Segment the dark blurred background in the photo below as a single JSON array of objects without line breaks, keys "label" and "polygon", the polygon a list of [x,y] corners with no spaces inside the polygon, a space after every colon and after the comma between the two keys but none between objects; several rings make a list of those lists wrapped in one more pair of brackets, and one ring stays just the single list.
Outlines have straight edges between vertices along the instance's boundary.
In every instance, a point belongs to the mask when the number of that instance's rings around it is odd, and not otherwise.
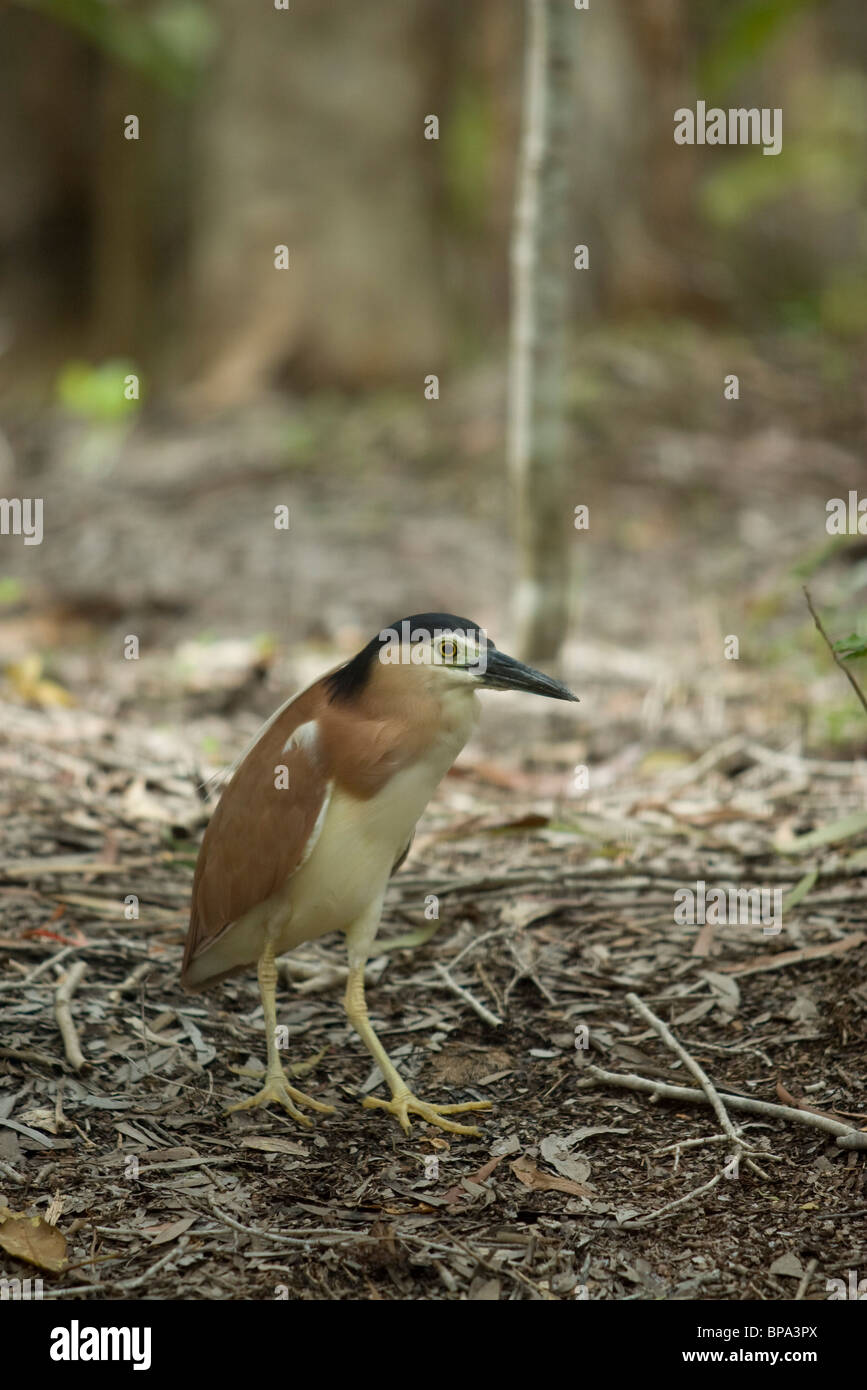
[{"label": "dark blurred background", "polygon": [[[0,594],[8,698],[98,705],[118,681],[137,712],[172,670],[210,672],[205,649],[258,672],[291,654],[281,685],[407,612],[433,608],[468,613],[508,646],[514,561],[504,453],[510,235],[521,112],[524,6],[504,0],[294,0],[289,12],[227,0],[18,0],[0,15],[1,491],[46,499],[43,545],[3,537]],[[693,735],[727,729],[729,715],[707,710],[707,679],[771,701],[768,719],[785,736],[809,730],[824,742],[864,738],[840,677],[834,713],[814,728],[805,690],[829,659],[816,644],[799,586],[811,579],[838,636],[864,624],[867,546],[856,537],[835,541],[825,531],[825,501],[867,483],[864,470],[867,342],[867,14],[859,0],[613,0],[581,15],[570,173],[575,241],[590,246],[590,270],[572,275],[567,385],[570,501],[591,506],[591,530],[575,534],[574,619],[563,650],[567,676],[657,694],[656,713],[689,704],[676,691],[702,692]],[[783,108],[783,153],[770,158],[755,147],[682,147],[673,142],[673,112],[696,103]],[[135,632],[152,663],[124,672],[120,643]],[[740,675],[721,657],[726,634],[740,635]],[[125,401],[121,384],[130,372],[141,376],[141,401]],[[723,399],[726,374],[740,376],[740,400]],[[424,377],[439,376],[440,400],[424,400]],[[289,271],[274,270],[274,245],[287,244]],[[439,116],[440,140],[423,139],[424,118]],[[126,115],[140,117],[140,139],[123,138]],[[290,507],[289,531],[274,530],[277,505]]]}]

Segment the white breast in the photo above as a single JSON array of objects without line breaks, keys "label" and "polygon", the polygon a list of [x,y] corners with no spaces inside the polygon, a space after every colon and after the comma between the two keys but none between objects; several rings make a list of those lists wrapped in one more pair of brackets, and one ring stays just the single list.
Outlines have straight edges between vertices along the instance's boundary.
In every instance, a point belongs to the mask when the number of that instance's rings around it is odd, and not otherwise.
[{"label": "white breast", "polygon": [[477,701],[469,693],[459,689],[448,702],[441,733],[418,762],[395,774],[376,795],[363,801],[335,787],[315,847],[309,858],[287,883],[283,896],[288,914],[277,946],[281,952],[334,930],[347,930],[381,894],[394,865],[411,838],[417,822],[437,786],[454,761],[472,731],[477,715]]}]

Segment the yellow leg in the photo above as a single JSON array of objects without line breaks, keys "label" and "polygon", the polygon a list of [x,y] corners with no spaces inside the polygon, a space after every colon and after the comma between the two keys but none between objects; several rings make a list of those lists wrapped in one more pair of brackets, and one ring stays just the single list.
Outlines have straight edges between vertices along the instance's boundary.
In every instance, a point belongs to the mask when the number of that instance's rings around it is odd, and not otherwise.
[{"label": "yellow leg", "polygon": [[275,997],[277,977],[273,944],[269,939],[258,965],[258,978],[264,1013],[267,1053],[265,1084],[257,1094],[228,1108],[226,1113],[268,1105],[271,1101],[282,1105],[293,1119],[308,1127],[312,1122],[296,1107],[304,1105],[325,1114],[335,1114],[333,1107],[313,1099],[289,1084],[281,1062],[276,1040],[276,1004]]},{"label": "yellow leg", "polygon": [[362,1103],[367,1108],[383,1108],[397,1118],[405,1133],[409,1134],[411,1129],[409,1114],[414,1114],[434,1125],[455,1134],[477,1136],[481,1133],[477,1128],[454,1123],[443,1116],[490,1108],[490,1102],[485,1101],[451,1105],[435,1105],[416,1099],[393,1064],[369,1021],[364,991],[364,963],[350,965],[344,1003],[347,1016],[380,1068],[393,1096],[389,1101],[367,1096]]}]

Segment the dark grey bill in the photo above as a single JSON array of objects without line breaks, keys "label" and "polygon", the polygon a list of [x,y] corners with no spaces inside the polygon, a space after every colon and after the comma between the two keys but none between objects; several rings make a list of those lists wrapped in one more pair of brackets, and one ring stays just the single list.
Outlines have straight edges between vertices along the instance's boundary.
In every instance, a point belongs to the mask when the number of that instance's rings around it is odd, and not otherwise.
[{"label": "dark grey bill", "polygon": [[578,698],[561,682],[520,662],[489,645],[486,655],[486,671],[480,674],[480,682],[486,689],[517,690],[566,701],[577,702]]}]

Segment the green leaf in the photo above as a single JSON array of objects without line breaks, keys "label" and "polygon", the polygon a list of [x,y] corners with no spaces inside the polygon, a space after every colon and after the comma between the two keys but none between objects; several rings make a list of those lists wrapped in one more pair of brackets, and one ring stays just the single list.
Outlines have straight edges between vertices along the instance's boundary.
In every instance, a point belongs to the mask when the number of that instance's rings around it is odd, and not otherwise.
[{"label": "green leaf", "polygon": [[782,904],[782,913],[785,915],[805,898],[812,890],[818,878],[818,870],[809,870],[787,896],[784,897]]},{"label": "green leaf", "polygon": [[791,843],[775,846],[779,853],[799,855],[816,849],[835,844],[867,831],[867,812],[857,812],[849,815],[805,835],[799,837]]},{"label": "green leaf", "polygon": [[861,637],[857,634],[853,633],[848,636],[833,643],[834,651],[846,661],[867,655],[867,639]]}]

